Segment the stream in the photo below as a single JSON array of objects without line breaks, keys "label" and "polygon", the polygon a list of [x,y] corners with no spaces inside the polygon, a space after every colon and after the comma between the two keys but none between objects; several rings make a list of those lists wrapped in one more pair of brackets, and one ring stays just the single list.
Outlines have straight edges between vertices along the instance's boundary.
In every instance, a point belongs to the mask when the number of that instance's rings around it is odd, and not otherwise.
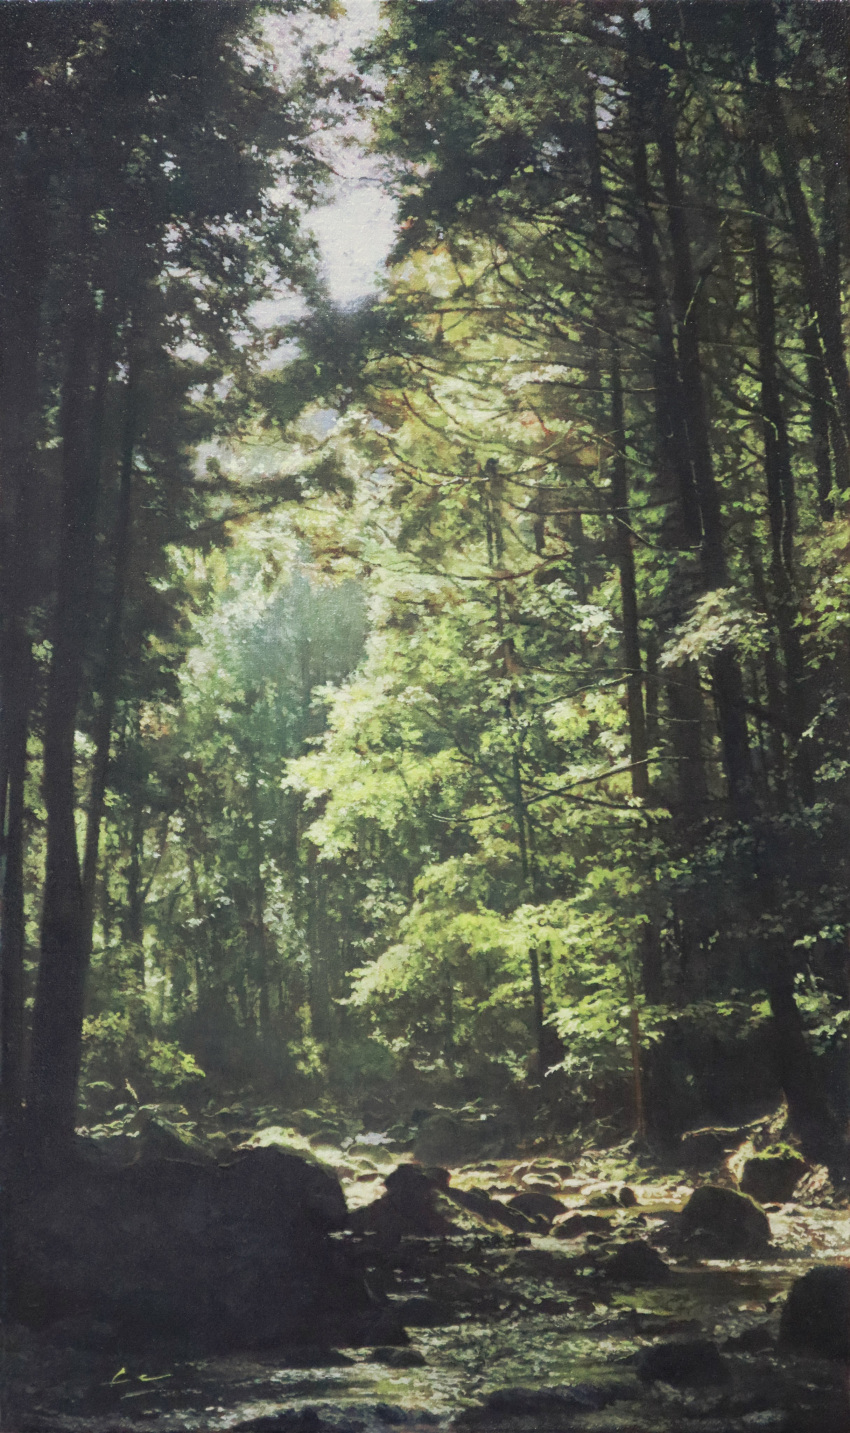
[{"label": "stream", "polygon": [[[607,1238],[594,1234],[568,1239],[494,1231],[467,1213],[455,1233],[439,1238],[404,1238],[397,1247],[367,1261],[385,1296],[398,1307],[410,1341],[396,1346],[328,1351],[304,1347],[172,1362],[164,1349],[126,1357],[94,1348],[81,1351],[15,1326],[4,1331],[1,1433],[176,1433],[180,1430],[240,1430],[249,1433],[370,1433],[443,1427],[489,1433],[585,1430],[589,1433],[735,1433],[761,1429],[787,1433],[848,1433],[850,1423],[843,1366],[823,1360],[780,1355],[775,1348],[781,1309],[790,1284],[815,1264],[844,1263],[850,1246],[850,1210],[789,1204],[772,1208],[769,1257],[752,1261],[678,1260],[664,1244],[665,1221],[691,1191],[670,1181],[636,1186],[637,1205],[609,1212],[613,1238],[637,1234],[656,1244],[671,1268],[666,1282],[635,1286],[612,1280],[599,1263]],[[703,1365],[685,1383],[642,1376],[641,1355],[656,1344],[703,1341]],[[480,1188],[509,1176],[491,1165],[484,1171],[469,1168],[457,1175],[457,1187]],[[380,1170],[371,1182],[360,1170],[346,1192],[356,1206],[380,1194]],[[603,1185],[572,1180],[573,1207],[600,1207]]]}]

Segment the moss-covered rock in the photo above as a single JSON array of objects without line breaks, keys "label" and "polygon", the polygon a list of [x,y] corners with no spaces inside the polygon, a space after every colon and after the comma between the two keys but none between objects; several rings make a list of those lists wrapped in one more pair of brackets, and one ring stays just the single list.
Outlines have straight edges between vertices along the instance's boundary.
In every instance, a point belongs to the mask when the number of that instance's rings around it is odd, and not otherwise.
[{"label": "moss-covered rock", "polygon": [[696,1252],[713,1257],[756,1257],[765,1252],[770,1242],[770,1224],[767,1216],[756,1201],[747,1195],[714,1185],[706,1185],[695,1190],[679,1216],[678,1232],[681,1242]]},{"label": "moss-covered rock", "polygon": [[743,1167],[740,1183],[741,1190],[761,1202],[786,1202],[791,1199],[796,1185],[809,1168],[807,1162],[798,1151],[784,1143],[771,1146],[747,1159]]}]

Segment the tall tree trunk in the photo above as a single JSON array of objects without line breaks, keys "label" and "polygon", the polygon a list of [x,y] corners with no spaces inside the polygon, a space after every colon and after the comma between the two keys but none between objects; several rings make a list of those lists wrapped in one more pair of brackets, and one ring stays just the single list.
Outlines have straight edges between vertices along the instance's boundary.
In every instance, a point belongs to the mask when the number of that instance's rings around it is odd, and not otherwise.
[{"label": "tall tree trunk", "polygon": [[801,181],[796,147],[777,82],[777,35],[775,10],[771,3],[751,7],[757,75],[761,83],[759,96],[760,110],[770,121],[773,146],[779,165],[794,238],[800,259],[803,290],[810,313],[815,322],[826,371],[832,384],[835,417],[842,430],[844,449],[850,442],[850,374],[847,363],[840,305],[834,302],[835,297],[827,265],[820,252],[809,208]]},{"label": "tall tree trunk", "polygon": [[623,631],[623,646],[626,674],[632,794],[644,800],[649,796],[648,750],[643,693],[643,679],[635,569],[629,503],[625,421],[620,363],[616,345],[612,342],[610,355],[611,413],[611,511],[614,522],[614,541],[619,578]]},{"label": "tall tree trunk", "polygon": [[77,712],[82,682],[90,602],[90,585],[95,556],[95,524],[100,462],[100,429],[109,363],[105,313],[102,317],[102,342],[95,376],[92,335],[97,329],[94,306],[87,290],[75,298],[68,333],[68,358],[61,407],[62,461],[62,524],[53,625],[53,642],[44,726],[44,795],[47,817],[47,841],[41,934],[41,953],[32,1028],[32,1046],[26,1121],[35,1146],[47,1153],[69,1139],[73,1131],[88,958],[85,909],[75,824],[74,748]]},{"label": "tall tree trunk", "polygon": [[795,775],[800,796],[809,805],[813,798],[812,763],[802,735],[809,724],[805,691],[806,670],[797,622],[799,612],[795,586],[794,534],[796,525],[796,498],[789,439],[783,403],[776,341],[776,311],[768,248],[765,185],[759,156],[754,152],[749,156],[747,171],[748,203],[751,213],[753,299],[758,353],[768,514],[771,545],[770,573],[775,597],[775,618],[785,666],[786,688],[785,719],[792,746]]},{"label": "tall tree trunk", "polygon": [[120,458],[117,504],[112,544],[112,581],[104,642],[100,702],[94,721],[94,755],[91,774],[82,874],[86,942],[90,953],[93,931],[95,896],[101,829],[105,805],[111,743],[121,672],[122,631],[132,530],[133,466],[137,431],[135,358],[131,352],[124,396],[125,411]]},{"label": "tall tree trunk", "polygon": [[831,412],[828,385],[814,319],[810,318],[803,326],[809,405],[809,421],[815,470],[819,510],[822,518],[828,522],[834,515],[834,506],[831,495],[833,484],[833,461],[836,485],[841,491],[850,486],[850,465],[847,446],[842,429]]},{"label": "tall tree trunk", "polygon": [[23,1095],[25,1018],[24,995],[25,912],[24,895],[25,794],[28,738],[34,679],[31,624],[32,608],[38,599],[35,524],[44,517],[37,448],[39,425],[39,340],[46,259],[43,217],[30,178],[23,176],[18,191],[10,174],[7,179],[4,245],[0,260],[0,309],[4,318],[0,335],[0,771],[3,866],[0,923],[0,1108],[7,1131],[19,1122]]},{"label": "tall tree trunk", "polygon": [[[729,585],[720,495],[714,475],[708,416],[699,340],[699,296],[694,273],[677,150],[668,97],[663,93],[653,108],[672,259],[672,293],[676,324],[678,369],[680,380],[677,393],[683,403],[690,464],[702,522],[701,566],[704,589],[708,592]],[[726,646],[711,661],[711,674],[732,815],[746,825],[754,815],[753,780],[742,673],[735,653]]]}]

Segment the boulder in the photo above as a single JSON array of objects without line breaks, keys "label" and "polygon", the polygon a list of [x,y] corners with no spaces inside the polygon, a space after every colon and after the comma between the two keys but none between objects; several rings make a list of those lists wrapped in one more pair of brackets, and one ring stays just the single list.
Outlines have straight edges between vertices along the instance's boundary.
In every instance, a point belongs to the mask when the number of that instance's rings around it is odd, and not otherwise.
[{"label": "boulder", "polygon": [[493,1390],[486,1395],[483,1404],[463,1410],[455,1419],[452,1426],[459,1429],[472,1428],[489,1430],[532,1426],[536,1433],[541,1429],[562,1430],[573,1427],[578,1416],[599,1411],[622,1396],[623,1390],[615,1386],[608,1387],[581,1384],[573,1386],[559,1386],[539,1388],[510,1387]]},{"label": "boulder", "polygon": [[617,1246],[604,1266],[604,1271],[608,1277],[625,1283],[651,1285],[663,1283],[670,1279],[670,1268],[655,1249],[644,1240],[631,1239]]},{"label": "boulder", "polygon": [[541,1219],[550,1225],[558,1216],[565,1214],[565,1204],[548,1192],[527,1190],[516,1195],[508,1201],[508,1208],[516,1211],[530,1219]]},{"label": "boulder", "polygon": [[499,1157],[516,1142],[517,1132],[510,1120],[496,1116],[473,1118],[440,1110],[425,1119],[418,1129],[413,1148],[414,1158],[425,1165],[431,1164],[454,1167],[475,1161],[486,1155]]},{"label": "boulder", "polygon": [[619,1200],[618,1195],[611,1190],[603,1190],[592,1193],[585,1202],[586,1208],[599,1209],[613,1209],[619,1207]]},{"label": "boulder", "polygon": [[610,1232],[611,1226],[610,1220],[600,1215],[576,1213],[556,1220],[552,1233],[558,1238],[571,1239],[585,1234]]},{"label": "boulder", "polygon": [[339,1181],[321,1166],[269,1147],[248,1152],[228,1165],[151,1159],[123,1168],[96,1168],[76,1162],[15,1184],[9,1193],[15,1250],[9,1273],[9,1301],[19,1320],[40,1327],[60,1317],[107,1321],[127,1345],[167,1339],[179,1347],[204,1350],[332,1340],[352,1332],[372,1304],[362,1279],[349,1268],[340,1249],[328,1236],[345,1225],[346,1207]]},{"label": "boulder", "polygon": [[660,1343],[643,1350],[638,1356],[637,1365],[638,1377],[645,1382],[659,1381],[677,1386],[706,1386],[725,1382],[729,1376],[717,1344],[709,1340],[690,1340]]},{"label": "boulder", "polygon": [[740,1180],[741,1191],[764,1203],[773,1202],[784,1203],[791,1199],[796,1185],[809,1168],[807,1161],[795,1150],[787,1146],[766,1149],[752,1156],[744,1164]]},{"label": "boulder", "polygon": [[685,1131],[680,1137],[680,1160],[683,1168],[697,1172],[705,1172],[716,1169],[722,1164],[727,1155],[734,1151],[745,1137],[747,1131],[740,1127],[708,1127]]},{"label": "boulder", "polygon": [[635,1192],[630,1186],[623,1186],[618,1193],[618,1200],[621,1207],[626,1208],[633,1208],[638,1202]]},{"label": "boulder", "polygon": [[793,1284],[783,1310],[780,1324],[779,1345],[782,1350],[850,1363],[850,1267],[820,1267],[811,1270]]},{"label": "boulder", "polygon": [[683,1244],[708,1257],[756,1257],[764,1253],[770,1242],[770,1224],[766,1214],[752,1198],[729,1189],[707,1184],[695,1190],[679,1216],[678,1233]]},{"label": "boulder", "polygon": [[384,1181],[386,1192],[381,1198],[352,1212],[347,1219],[348,1228],[358,1234],[375,1234],[383,1245],[390,1247],[397,1245],[404,1236],[431,1237],[444,1236],[452,1231],[452,1222],[443,1191],[444,1185],[431,1178],[420,1165],[402,1164],[388,1174]]}]

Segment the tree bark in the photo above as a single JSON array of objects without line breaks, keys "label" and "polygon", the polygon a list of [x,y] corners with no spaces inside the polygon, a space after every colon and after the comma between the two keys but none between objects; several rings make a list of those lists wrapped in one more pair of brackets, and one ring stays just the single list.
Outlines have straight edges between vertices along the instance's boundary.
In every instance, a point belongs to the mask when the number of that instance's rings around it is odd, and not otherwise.
[{"label": "tree bark", "polygon": [[611,511],[614,523],[614,541],[619,578],[623,631],[623,649],[626,672],[627,706],[630,740],[631,785],[633,796],[646,800],[649,794],[648,750],[643,691],[643,678],[635,568],[629,505],[625,421],[620,363],[616,345],[612,342],[609,358],[611,393]]},{"label": "tree bark", "polygon": [[773,146],[779,165],[795,243],[800,257],[802,284],[808,308],[815,323],[826,370],[832,385],[835,419],[840,424],[845,450],[850,441],[850,375],[847,364],[840,305],[835,304],[827,265],[820,252],[810,212],[801,181],[795,143],[777,83],[777,36],[775,11],[772,3],[751,7],[757,73],[761,83],[760,104],[771,122]]},{"label": "tree bark", "polygon": [[106,629],[103,644],[103,671],[99,706],[95,718],[93,735],[95,750],[91,774],[82,874],[86,942],[90,952],[93,932],[95,895],[101,829],[105,805],[111,743],[121,672],[122,630],[132,533],[133,466],[137,424],[135,360],[131,352],[124,398],[125,408],[120,461],[116,516],[112,544],[112,580]]},{"label": "tree bark", "polygon": [[27,159],[22,153],[18,158],[19,169],[6,175],[5,219],[0,267],[0,307],[4,318],[0,337],[0,760],[3,798],[0,809],[3,843],[2,914],[0,921],[0,1107],[8,1130],[19,1121],[23,1093],[25,1025],[24,990],[25,916],[24,899],[25,796],[28,740],[34,680],[32,616],[40,594],[35,532],[36,520],[43,521],[44,503],[37,447],[39,428],[39,345],[46,262],[46,228],[35,175],[26,172]]},{"label": "tree bark", "polygon": [[794,535],[796,524],[796,496],[788,432],[783,403],[776,339],[776,310],[768,249],[765,187],[760,158],[754,151],[748,158],[747,178],[748,200],[751,216],[753,301],[758,353],[767,502],[771,548],[770,572],[775,599],[775,619],[785,666],[785,721],[792,745],[793,767],[800,796],[807,805],[813,800],[812,763],[802,735],[809,724],[805,691],[806,670],[797,622],[799,611],[795,587]]},{"label": "tree bark", "polygon": [[67,365],[60,418],[62,441],[62,524],[53,625],[53,641],[44,728],[44,796],[47,815],[47,845],[41,931],[41,956],[32,1025],[32,1045],[26,1121],[34,1146],[47,1153],[62,1145],[73,1133],[88,956],[84,899],[75,825],[74,743],[89,614],[91,576],[95,558],[95,521],[100,472],[99,436],[108,370],[106,315],[102,315],[102,342],[95,376],[92,334],[96,331],[95,307],[87,288],[76,296],[70,316]]},{"label": "tree bark", "polygon": [[[709,425],[699,341],[699,295],[694,273],[676,143],[666,94],[660,95],[653,109],[672,258],[672,293],[676,324],[679,382],[677,394],[682,400],[690,464],[702,523],[701,564],[703,585],[706,592],[728,586],[729,578],[719,490],[714,476]],[[735,820],[747,824],[754,815],[753,778],[742,673],[734,650],[725,646],[711,661],[711,675],[731,810]]]}]

